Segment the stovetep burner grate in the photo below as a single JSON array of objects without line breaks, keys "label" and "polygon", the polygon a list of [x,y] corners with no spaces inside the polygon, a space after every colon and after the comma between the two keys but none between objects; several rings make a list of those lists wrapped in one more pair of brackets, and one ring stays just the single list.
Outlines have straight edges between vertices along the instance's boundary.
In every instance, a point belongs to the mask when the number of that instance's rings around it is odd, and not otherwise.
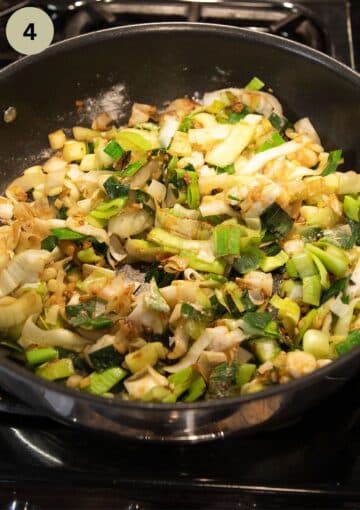
[{"label": "stovetep burner grate", "polygon": [[306,7],[288,2],[281,3],[264,1],[258,2],[222,1],[218,2],[196,1],[163,1],[157,2],[151,1],[147,2],[129,1],[97,2],[73,10],[74,14],[64,29],[65,38],[105,27],[150,22],[173,21],[183,21],[216,23],[244,27],[254,30],[276,34],[286,38],[301,42],[311,47],[329,53],[329,45],[325,32],[316,18]]},{"label": "stovetep burner grate", "polygon": [[[6,21],[12,12],[24,6],[37,4],[47,10],[55,23],[55,41],[61,40],[104,28],[149,22],[184,21],[214,23],[224,24],[248,28],[252,30],[276,34],[285,38],[297,41],[329,54],[334,54],[334,43],[328,36],[329,31],[322,22],[318,13],[300,3],[252,0],[245,2],[238,0],[233,1],[195,0],[152,0],[140,2],[136,0],[79,0],[71,2],[56,0],[40,0],[36,2],[29,0],[14,2],[7,0],[0,0],[0,40],[6,41],[5,34]],[[19,56],[5,43],[0,54],[0,68],[11,62]],[[340,18],[337,22],[342,23]]]}]

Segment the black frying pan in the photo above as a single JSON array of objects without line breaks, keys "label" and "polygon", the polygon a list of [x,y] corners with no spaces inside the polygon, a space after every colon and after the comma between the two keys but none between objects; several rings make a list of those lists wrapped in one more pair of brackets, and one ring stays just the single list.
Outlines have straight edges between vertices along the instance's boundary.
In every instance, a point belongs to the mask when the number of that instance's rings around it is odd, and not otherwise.
[{"label": "black frying pan", "polygon": [[[107,30],[76,38],[53,46],[40,55],[22,59],[0,72],[0,111],[15,105],[18,113],[15,123],[6,124],[0,119],[0,168],[1,188],[35,160],[47,144],[47,134],[56,129],[84,122],[84,114],[80,120],[74,106],[75,100],[97,96],[118,83],[124,83],[128,100],[160,105],[166,100],[181,96],[231,86],[239,86],[247,82],[255,75],[261,77],[280,99],[289,118],[311,117],[327,149],[343,148],[347,168],[360,168],[360,76],[334,60],[300,45],[276,37],[224,26],[189,24],[156,24]],[[1,354],[0,373],[0,386],[32,406],[57,419],[78,423],[94,429],[114,432],[127,437],[179,441],[184,440],[195,441],[220,437],[233,432],[283,424],[337,389],[358,371],[360,360],[360,349],[356,349],[337,361],[302,379],[252,395],[222,400],[191,404],[158,404],[114,401],[73,391],[58,384],[43,381]],[[89,121],[95,112],[89,111]]]}]

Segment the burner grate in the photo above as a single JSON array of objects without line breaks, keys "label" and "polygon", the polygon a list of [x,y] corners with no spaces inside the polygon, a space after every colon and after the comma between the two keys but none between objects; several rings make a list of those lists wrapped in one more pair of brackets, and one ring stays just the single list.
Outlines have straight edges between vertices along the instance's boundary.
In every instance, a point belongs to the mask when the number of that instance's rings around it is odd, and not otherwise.
[{"label": "burner grate", "polygon": [[282,3],[268,2],[243,2],[235,1],[209,2],[181,0],[181,1],[144,2],[130,1],[98,2],[75,9],[69,23],[64,25],[64,37],[70,37],[110,26],[120,26],[139,23],[169,21],[185,21],[215,23],[243,27],[253,30],[271,33],[303,43],[313,48],[329,53],[330,49],[326,34],[319,22],[311,12],[303,6],[287,2]]},{"label": "burner grate", "polygon": [[215,23],[243,27],[253,30],[275,34],[287,39],[294,40],[326,53],[354,67],[354,59],[351,32],[351,18],[347,0],[295,0],[295,2],[274,0],[137,0],[0,0],[0,69],[20,57],[6,42],[5,31],[6,22],[12,12],[27,5],[38,5],[46,10],[53,20],[55,27],[55,42],[71,37],[101,29],[132,24],[155,22],[198,22]]}]

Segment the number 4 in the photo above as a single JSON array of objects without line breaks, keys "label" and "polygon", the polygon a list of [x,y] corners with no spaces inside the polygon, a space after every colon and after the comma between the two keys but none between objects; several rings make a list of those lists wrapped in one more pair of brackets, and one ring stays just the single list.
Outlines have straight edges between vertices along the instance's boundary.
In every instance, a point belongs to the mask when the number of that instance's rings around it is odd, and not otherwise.
[{"label": "number 4", "polygon": [[35,28],[34,23],[29,23],[24,32],[23,31],[23,35],[24,37],[28,37],[32,40],[34,40],[37,36],[37,34],[35,32]]}]

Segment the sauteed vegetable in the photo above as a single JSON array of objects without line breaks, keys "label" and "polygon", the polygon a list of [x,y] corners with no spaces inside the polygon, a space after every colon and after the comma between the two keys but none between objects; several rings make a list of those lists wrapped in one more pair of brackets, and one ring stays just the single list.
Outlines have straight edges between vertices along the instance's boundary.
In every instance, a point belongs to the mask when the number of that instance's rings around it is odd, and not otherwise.
[{"label": "sauteed vegetable", "polygon": [[72,133],[59,129],[48,135],[53,154],[46,162],[27,169],[7,187],[6,195],[0,198],[0,332],[3,344],[15,358],[44,379],[58,381],[80,391],[116,398],[162,402],[189,402],[247,394],[296,379],[326,365],[360,343],[360,175],[354,171],[338,172],[343,161],[341,148],[326,152],[309,118],[303,118],[292,124],[284,115],[276,96],[263,91],[264,83],[256,77],[246,86],[206,93],[200,101],[182,97],[171,102],[160,111],[152,105],[134,103],[128,124],[119,128],[105,112],[95,119],[91,127],[73,126]]}]

